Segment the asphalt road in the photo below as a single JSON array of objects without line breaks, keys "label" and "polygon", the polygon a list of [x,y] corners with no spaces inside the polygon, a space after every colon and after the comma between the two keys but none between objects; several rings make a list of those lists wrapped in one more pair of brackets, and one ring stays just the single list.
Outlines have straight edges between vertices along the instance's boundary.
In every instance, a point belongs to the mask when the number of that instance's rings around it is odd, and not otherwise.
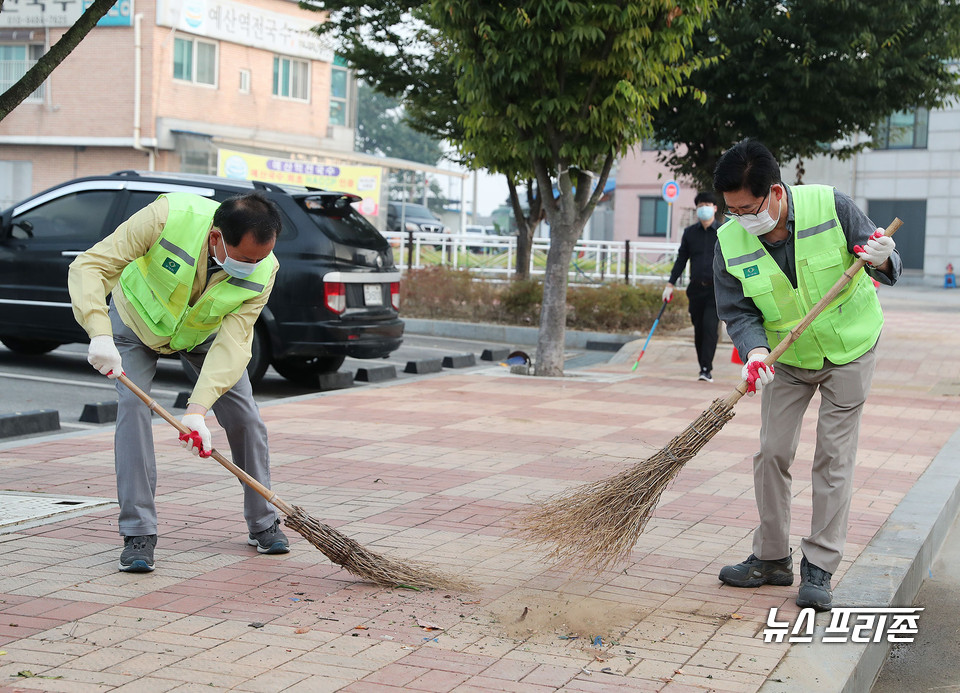
[{"label": "asphalt road", "polygon": [[[61,433],[110,425],[79,422],[85,404],[116,401],[115,385],[95,371],[86,361],[86,344],[67,344],[43,356],[21,356],[0,345],[0,415],[48,409],[59,411]],[[407,334],[401,347],[388,358],[369,360],[347,359],[340,370],[356,374],[357,369],[390,364],[395,367],[398,379],[410,379],[424,376],[403,372],[408,361],[474,352],[479,365],[482,351],[490,347],[520,348],[532,353],[534,348],[495,343]],[[159,404],[174,413],[183,411],[173,407],[180,392],[190,392],[191,386],[182,370],[178,359],[160,359],[152,393]],[[276,399],[304,395],[316,390],[288,381],[270,368],[255,390],[255,399],[261,403]],[[569,359],[582,360],[594,353],[599,358],[608,358],[613,354],[598,352],[583,353],[575,351],[567,354]],[[34,436],[0,437],[1,443]],[[354,387],[365,387],[365,383],[355,381]]]}]

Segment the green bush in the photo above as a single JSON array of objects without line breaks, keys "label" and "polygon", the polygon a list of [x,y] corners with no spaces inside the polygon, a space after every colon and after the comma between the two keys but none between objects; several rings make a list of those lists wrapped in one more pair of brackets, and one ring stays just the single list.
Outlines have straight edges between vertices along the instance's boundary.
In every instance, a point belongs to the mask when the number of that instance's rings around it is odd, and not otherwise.
[{"label": "green bush", "polygon": [[[526,326],[538,326],[543,292],[542,282],[533,279],[500,283],[485,281],[464,270],[452,270],[437,266],[413,271],[405,275],[401,283],[401,316],[473,322],[485,322]],[[649,330],[662,304],[662,285],[650,283],[638,286],[611,283],[595,286],[570,285],[567,295],[567,325],[568,329],[614,333],[645,332]],[[667,330],[685,328],[689,323],[685,291],[678,290],[661,319],[660,328]]]}]

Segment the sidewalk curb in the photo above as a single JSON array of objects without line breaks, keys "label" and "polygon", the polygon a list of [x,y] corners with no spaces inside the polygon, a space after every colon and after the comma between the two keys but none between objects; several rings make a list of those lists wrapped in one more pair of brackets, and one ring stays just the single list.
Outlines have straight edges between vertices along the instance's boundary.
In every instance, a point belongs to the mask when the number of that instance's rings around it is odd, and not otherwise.
[{"label": "sidewalk curb", "polygon": [[[844,576],[834,594],[835,603],[844,606],[876,607],[889,606],[911,606],[957,514],[960,503],[960,428],[954,433]],[[843,684],[833,689],[845,693],[859,693],[870,690],[884,663],[891,643],[815,643],[794,644],[760,689],[760,693],[787,693],[800,690],[822,690],[826,682]],[[817,616],[816,637],[822,635],[830,620],[828,613]]]},{"label": "sidewalk curb", "polygon": [[[539,328],[485,323],[469,323],[452,321],[411,318],[404,317],[405,333],[421,335],[530,346],[538,344]],[[627,342],[639,338],[632,334],[622,334],[565,330],[565,347],[570,348],[587,348],[588,342],[611,342],[614,338],[620,342]]]}]

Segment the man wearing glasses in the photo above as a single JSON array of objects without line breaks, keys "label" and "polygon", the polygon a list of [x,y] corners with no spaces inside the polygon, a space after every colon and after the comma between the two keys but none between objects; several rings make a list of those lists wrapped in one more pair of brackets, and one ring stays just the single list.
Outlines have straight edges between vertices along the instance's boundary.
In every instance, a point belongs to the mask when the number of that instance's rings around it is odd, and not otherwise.
[{"label": "man wearing glasses", "polygon": [[[875,368],[875,348],[884,320],[872,278],[888,286],[895,283],[903,269],[893,241],[858,209],[851,198],[829,186],[811,185],[787,186],[781,181],[779,167],[770,151],[756,140],[744,140],[725,152],[714,171],[714,188],[725,200],[729,220],[719,229],[714,268],[718,313],[744,362],[743,375],[751,389],[762,390],[760,450],[754,457],[754,483],[760,523],[753,536],[753,553],[742,563],[723,567],[718,578],[731,586],[793,585],[794,577],[790,545],[791,466],[798,446],[802,416],[818,389],[821,399],[812,472],[813,501],[810,534],[801,540],[801,582],[796,604],[826,611],[832,606],[831,578],[840,562],[845,541],[860,420]],[[763,360],[859,257],[868,263],[778,360],[775,368],[763,365]]]}]

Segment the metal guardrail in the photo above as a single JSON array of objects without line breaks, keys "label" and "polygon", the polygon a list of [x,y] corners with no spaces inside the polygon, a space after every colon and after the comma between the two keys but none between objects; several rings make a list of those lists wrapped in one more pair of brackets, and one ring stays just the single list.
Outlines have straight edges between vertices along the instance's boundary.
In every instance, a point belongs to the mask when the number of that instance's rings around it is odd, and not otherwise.
[{"label": "metal guardrail", "polygon": [[[517,236],[491,236],[471,234],[393,232],[384,231],[383,235],[393,247],[396,265],[404,272],[434,266],[468,270],[481,277],[495,281],[507,281],[516,273]],[[580,240],[575,246],[568,277],[571,283],[592,284],[607,282],[622,282],[635,285],[641,282],[666,280],[676,259],[679,244],[635,241],[602,241]],[[550,240],[546,238],[534,238],[532,245],[530,264],[530,276],[544,275]]]}]

